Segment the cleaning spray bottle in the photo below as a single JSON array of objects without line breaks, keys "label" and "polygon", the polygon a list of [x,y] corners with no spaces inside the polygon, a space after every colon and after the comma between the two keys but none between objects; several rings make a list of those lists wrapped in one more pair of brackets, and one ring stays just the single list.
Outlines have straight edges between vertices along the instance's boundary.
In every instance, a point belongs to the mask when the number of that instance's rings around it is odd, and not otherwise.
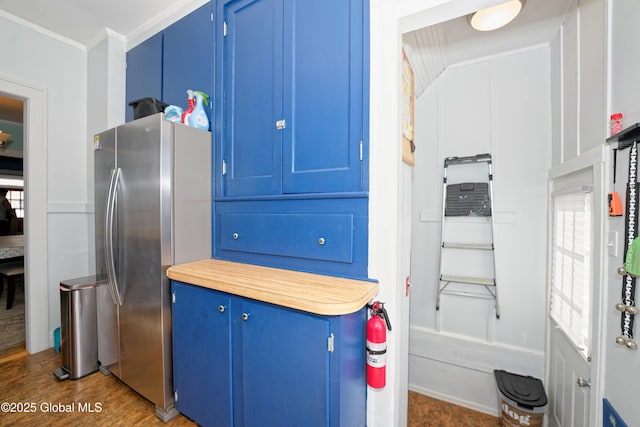
[{"label": "cleaning spray bottle", "polygon": [[194,93],[192,90],[187,90],[188,98],[188,107],[182,114],[181,120],[183,124],[185,124],[189,125],[189,117],[190,115],[193,111],[195,106],[195,102]]},{"label": "cleaning spray bottle", "polygon": [[208,100],[209,96],[201,91],[192,91],[196,99],[195,107],[194,108],[188,119],[188,124],[193,127],[204,130],[209,130],[209,120],[203,105],[208,105]]}]

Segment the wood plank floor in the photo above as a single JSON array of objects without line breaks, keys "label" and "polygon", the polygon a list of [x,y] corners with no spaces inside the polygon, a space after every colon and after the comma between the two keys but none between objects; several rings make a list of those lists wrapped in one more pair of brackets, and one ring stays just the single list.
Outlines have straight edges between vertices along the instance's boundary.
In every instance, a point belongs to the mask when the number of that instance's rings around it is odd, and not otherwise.
[{"label": "wood plank floor", "polygon": [[[51,373],[62,364],[60,354],[50,349],[33,355],[17,354],[2,354],[0,358],[0,403],[9,402],[17,412],[8,412],[3,407],[0,413],[0,425],[7,426],[61,425],[68,426],[162,426],[173,427],[197,425],[182,414],[165,424],[156,418],[154,405],[133,391],[116,378],[97,372],[79,380],[58,381]],[[424,396],[414,392],[409,392],[408,427],[450,427],[498,427],[500,419]]]},{"label": "wood plank floor", "polygon": [[53,371],[61,366],[61,356],[52,349],[29,355],[0,364],[0,404],[7,402],[28,407],[32,412],[0,413],[0,425],[31,426],[39,425],[60,426],[85,426],[89,425],[102,426],[196,426],[192,421],[180,415],[164,425],[155,415],[154,405],[136,393],[113,376],[106,376],[98,372],[81,379],[58,381],[53,375]]}]

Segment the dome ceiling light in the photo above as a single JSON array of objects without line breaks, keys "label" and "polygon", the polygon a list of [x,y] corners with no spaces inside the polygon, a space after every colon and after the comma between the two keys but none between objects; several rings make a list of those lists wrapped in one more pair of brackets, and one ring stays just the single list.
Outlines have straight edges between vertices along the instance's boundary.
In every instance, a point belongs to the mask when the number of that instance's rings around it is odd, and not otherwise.
[{"label": "dome ceiling light", "polygon": [[469,24],[475,29],[479,31],[491,31],[502,27],[506,25],[518,16],[524,6],[525,0],[512,0],[487,8],[480,10],[468,16]]}]

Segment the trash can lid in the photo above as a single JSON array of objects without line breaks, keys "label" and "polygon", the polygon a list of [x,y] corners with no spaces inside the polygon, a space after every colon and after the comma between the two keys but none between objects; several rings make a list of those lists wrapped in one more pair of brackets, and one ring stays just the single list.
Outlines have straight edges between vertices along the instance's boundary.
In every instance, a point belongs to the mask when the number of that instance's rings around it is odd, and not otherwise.
[{"label": "trash can lid", "polygon": [[60,282],[60,286],[65,288],[69,290],[76,290],[98,286],[104,283],[106,283],[106,279],[93,275],[79,278],[71,279],[64,280]]},{"label": "trash can lid", "polygon": [[541,380],[530,376],[524,376],[507,372],[503,370],[494,370],[494,373],[499,391],[506,397],[512,400],[524,408],[532,409],[533,408],[547,405],[547,397]]}]

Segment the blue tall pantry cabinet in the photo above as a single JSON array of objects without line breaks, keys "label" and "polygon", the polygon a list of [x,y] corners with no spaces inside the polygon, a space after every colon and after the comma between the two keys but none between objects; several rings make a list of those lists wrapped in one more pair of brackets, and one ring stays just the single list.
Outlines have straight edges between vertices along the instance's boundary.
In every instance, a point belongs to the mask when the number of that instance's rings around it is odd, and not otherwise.
[{"label": "blue tall pantry cabinet", "polygon": [[[368,19],[368,0],[216,0],[204,6],[127,52],[127,101],[153,96],[167,103],[186,107],[186,89],[202,90],[214,96],[211,125],[214,145],[213,261],[230,261],[358,279],[368,278]],[[365,337],[366,301],[375,294],[369,294],[356,311],[337,315],[323,315],[266,302],[232,292],[212,290],[185,279],[172,280],[173,365],[176,406],[180,412],[205,426],[303,426],[362,427],[366,424]],[[251,282],[259,288],[264,285],[259,277]],[[132,119],[132,110],[127,105],[127,121]]]},{"label": "blue tall pantry cabinet", "polygon": [[301,0],[234,0],[219,3],[217,16],[220,39],[216,63],[216,94],[219,129],[215,136],[215,206],[214,257],[219,258],[356,278],[367,278],[368,204],[368,5],[364,0],[305,1]]}]

